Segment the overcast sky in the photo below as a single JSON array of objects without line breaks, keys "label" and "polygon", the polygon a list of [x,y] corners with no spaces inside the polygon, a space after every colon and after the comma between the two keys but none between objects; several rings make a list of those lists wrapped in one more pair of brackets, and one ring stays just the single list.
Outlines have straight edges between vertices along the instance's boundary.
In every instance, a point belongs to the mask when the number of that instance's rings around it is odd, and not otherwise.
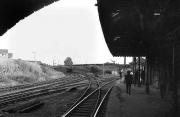
[{"label": "overcast sky", "polygon": [[[14,58],[19,58],[27,60],[35,60],[34,59],[50,64],[54,63],[53,62],[54,59],[56,63],[62,64],[66,57],[71,57],[74,63],[78,64],[83,63],[101,63],[109,61],[114,60],[118,63],[123,63],[123,58],[118,58],[120,57],[113,58],[108,48],[104,39],[98,16],[97,7],[95,6],[96,0],[61,0],[54,3],[36,12],[22,20],[6,33],[0,37],[0,48],[7,49],[14,54]],[[127,64],[131,59],[132,58],[127,58]]]}]

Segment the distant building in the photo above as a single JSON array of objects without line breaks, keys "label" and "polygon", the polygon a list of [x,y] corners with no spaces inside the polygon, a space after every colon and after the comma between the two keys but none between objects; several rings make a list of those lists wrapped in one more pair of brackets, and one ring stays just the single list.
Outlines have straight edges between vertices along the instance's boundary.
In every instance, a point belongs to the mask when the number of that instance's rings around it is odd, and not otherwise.
[{"label": "distant building", "polygon": [[8,50],[6,49],[0,49],[0,58],[8,58]]},{"label": "distant building", "polygon": [[0,58],[8,58],[6,59],[11,58],[13,57],[13,53],[8,53],[8,49],[0,49]]}]

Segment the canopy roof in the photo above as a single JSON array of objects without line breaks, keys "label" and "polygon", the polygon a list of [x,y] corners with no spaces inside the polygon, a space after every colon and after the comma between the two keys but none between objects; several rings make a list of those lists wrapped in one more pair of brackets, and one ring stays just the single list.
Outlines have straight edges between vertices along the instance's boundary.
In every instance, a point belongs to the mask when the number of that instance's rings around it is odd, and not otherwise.
[{"label": "canopy roof", "polygon": [[171,41],[164,37],[175,30],[180,24],[180,1],[176,0],[98,0],[97,7],[98,5],[99,16],[106,42],[111,52],[115,56],[145,56],[151,51],[155,52],[154,47],[162,46],[162,44],[167,45]]},{"label": "canopy roof", "polygon": [[[172,41],[167,38],[166,37],[176,30],[177,30],[180,24],[180,0],[97,0],[97,3],[100,20],[105,38],[107,44],[111,52],[115,56],[145,56],[152,51],[155,52],[157,47],[170,45]],[[45,6],[59,0],[0,0],[0,35],[2,35],[9,29],[15,25],[20,20]]]},{"label": "canopy roof", "polygon": [[26,17],[31,14],[35,11],[41,9],[41,8],[54,2],[55,1],[59,1],[57,0],[0,0],[0,35],[3,35],[6,31],[12,27],[18,22],[25,17]]}]

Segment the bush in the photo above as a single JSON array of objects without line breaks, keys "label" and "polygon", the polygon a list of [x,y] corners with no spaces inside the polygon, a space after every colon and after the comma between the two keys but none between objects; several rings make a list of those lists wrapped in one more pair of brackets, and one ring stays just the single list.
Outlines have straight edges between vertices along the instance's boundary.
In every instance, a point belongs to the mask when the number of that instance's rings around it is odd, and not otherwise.
[{"label": "bush", "polygon": [[113,73],[109,70],[106,70],[105,73],[107,74],[111,74]]},{"label": "bush", "polygon": [[90,72],[94,74],[96,76],[97,76],[100,70],[96,67],[95,66],[91,66],[93,67],[90,67]]},{"label": "bush", "polygon": [[66,73],[72,73],[73,72],[72,68],[66,68]]}]

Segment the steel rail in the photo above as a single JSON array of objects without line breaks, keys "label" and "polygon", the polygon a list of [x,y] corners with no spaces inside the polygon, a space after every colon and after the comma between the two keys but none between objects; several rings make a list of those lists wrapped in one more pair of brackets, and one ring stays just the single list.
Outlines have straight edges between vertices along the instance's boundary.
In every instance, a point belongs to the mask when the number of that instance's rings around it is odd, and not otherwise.
[{"label": "steel rail", "polygon": [[[63,116],[63,117],[68,116],[69,113],[75,108],[79,105],[81,104],[79,103],[81,103],[85,100],[92,94],[96,92],[99,88],[100,85],[98,84],[100,84],[98,80],[95,80],[90,82],[91,83],[86,90],[76,102],[72,105],[70,109],[67,110],[69,111],[66,111],[64,115]],[[91,87],[94,81],[95,81],[97,85],[97,89],[96,87],[93,91],[88,94],[86,93],[93,87]],[[100,95],[100,91],[97,93],[99,93],[98,96],[99,94],[98,99],[99,100]],[[92,77],[90,76],[86,74],[86,77]],[[98,104],[95,105],[96,107],[97,105]],[[98,103],[98,101],[96,102]]]},{"label": "steel rail", "polygon": [[54,90],[52,89],[58,90],[56,89],[61,90],[74,87],[85,85],[86,85],[88,84],[83,82],[81,83],[76,83],[63,85],[59,84],[54,85],[51,87],[43,87],[43,89],[39,89],[37,90],[38,89],[35,90],[19,92],[17,95],[16,92],[13,96],[12,94],[10,95],[6,95],[5,97],[1,97],[5,99],[0,100],[0,105],[1,103],[1,101],[10,100],[8,99],[16,98],[20,96],[22,97],[22,96],[33,93],[36,93],[41,92],[39,93],[44,92],[48,92],[50,90]]},{"label": "steel rail", "polygon": [[[13,103],[15,102],[28,100],[39,96],[45,95],[51,93],[57,92],[61,90],[68,89],[66,88],[71,88],[81,86],[85,86],[87,85],[87,81],[86,83],[83,82],[79,83],[75,80],[73,81],[76,83],[70,82],[54,82],[46,85],[45,83],[43,86],[41,86],[33,87],[29,89],[20,91],[19,92],[11,93],[4,95],[0,96],[0,108],[4,106],[7,106],[7,104]],[[99,92],[100,92],[100,82],[97,80],[96,80],[98,88],[96,89],[92,92],[91,92],[92,94],[95,90],[99,90]],[[85,95],[85,94],[88,90],[87,88],[84,93],[82,95],[78,100],[81,100]],[[100,97],[100,93],[99,93],[98,100],[97,102],[98,102]],[[73,105],[79,102],[77,100]],[[96,107],[98,106],[97,103],[95,105]],[[90,86],[90,82],[89,84],[88,88]],[[92,77],[90,76],[85,76],[88,77]],[[104,84],[103,86],[107,84],[109,83]],[[92,111],[95,112],[95,110]],[[85,81],[84,79],[83,81]],[[64,84],[65,83],[67,84]]]},{"label": "steel rail", "polygon": [[102,107],[102,105],[104,102],[108,95],[111,91],[113,87],[114,86],[110,87],[106,93],[103,97],[103,98],[100,103],[93,116],[94,117],[99,117],[98,114],[98,113]]},{"label": "steel rail", "polygon": [[47,81],[37,82],[32,84],[32,83],[20,85],[7,87],[0,88],[0,92],[2,93],[3,92],[12,91],[20,89],[28,88],[33,87],[38,85],[42,85],[51,83],[60,81],[64,82],[62,81],[68,80],[69,81],[74,79],[74,77],[80,77],[77,79],[84,79],[82,75],[76,75],[72,76],[66,76],[61,78],[49,80]]},{"label": "steel rail", "polygon": [[[92,115],[96,112],[96,108],[98,108],[98,105],[100,101],[99,102],[101,93],[100,91],[101,89],[102,88],[107,85],[115,81],[116,80],[113,80],[109,82],[102,85],[103,86],[98,85],[100,86],[91,93],[78,102],[77,104],[70,109],[69,110],[69,111],[62,115],[62,117],[66,117],[73,116],[73,115],[73,111],[77,112],[75,111],[76,109],[77,108],[82,106],[80,105],[84,103],[82,102],[88,101],[86,100],[91,99],[92,95],[93,95],[97,92],[98,92],[98,96],[96,97],[97,101],[96,99],[97,102],[92,104],[94,104],[94,105],[93,109],[89,109],[91,112],[88,112],[87,111],[89,110],[87,109],[91,107],[88,105],[87,107],[89,107],[83,110],[81,110],[82,112],[82,114],[78,114],[80,115],[78,116],[85,116],[85,115],[89,117],[94,116]],[[74,113],[77,117],[78,115],[77,113],[76,113]],[[85,105],[81,107],[86,107]],[[88,113],[87,115],[86,113],[87,112]],[[91,115],[88,115],[89,113]]]},{"label": "steel rail", "polygon": [[[75,107],[75,103],[76,104],[82,99],[84,99],[82,98],[86,96],[85,95],[89,90],[91,86],[92,82],[90,82],[88,86],[82,94],[76,101],[74,104],[73,102],[73,105],[69,108],[71,109],[74,105]],[[70,110],[65,111],[68,112]]]},{"label": "steel rail", "polygon": [[49,86],[50,88],[50,86],[59,85],[61,84],[62,86],[67,85],[78,82],[79,81],[83,81],[81,80],[74,80],[70,82],[54,82],[49,84],[45,84],[40,86],[33,87],[22,90],[20,90],[16,92],[12,92],[5,94],[0,95],[0,100],[3,98],[9,97],[9,95],[15,94],[13,95],[18,95],[18,93],[26,92],[31,91],[38,90]]},{"label": "steel rail", "polygon": [[[81,102],[83,102],[95,93],[99,90],[99,88],[95,90],[88,95],[79,102],[72,108],[66,113],[63,115],[61,116],[64,117],[69,117],[70,113],[73,113],[71,112],[81,104],[83,103]],[[99,95],[99,94],[98,93],[98,95]],[[96,101],[96,103],[97,103],[97,102]]]},{"label": "steel rail", "polygon": [[[0,107],[7,106],[7,104],[14,102],[23,101],[28,99],[32,99],[32,98],[47,94],[54,92],[63,90],[64,89],[76,87],[81,86],[86,86],[87,84],[88,83],[83,83],[83,82],[81,83],[75,83],[67,85],[62,86],[60,85],[55,86],[51,87],[49,87],[45,90],[43,91],[41,90],[39,90],[35,92],[31,91],[33,92],[26,92],[20,93],[17,95],[16,96],[12,95],[10,96],[12,97],[6,98],[0,101]],[[52,90],[49,92],[50,91],[45,91],[47,90]]]}]

